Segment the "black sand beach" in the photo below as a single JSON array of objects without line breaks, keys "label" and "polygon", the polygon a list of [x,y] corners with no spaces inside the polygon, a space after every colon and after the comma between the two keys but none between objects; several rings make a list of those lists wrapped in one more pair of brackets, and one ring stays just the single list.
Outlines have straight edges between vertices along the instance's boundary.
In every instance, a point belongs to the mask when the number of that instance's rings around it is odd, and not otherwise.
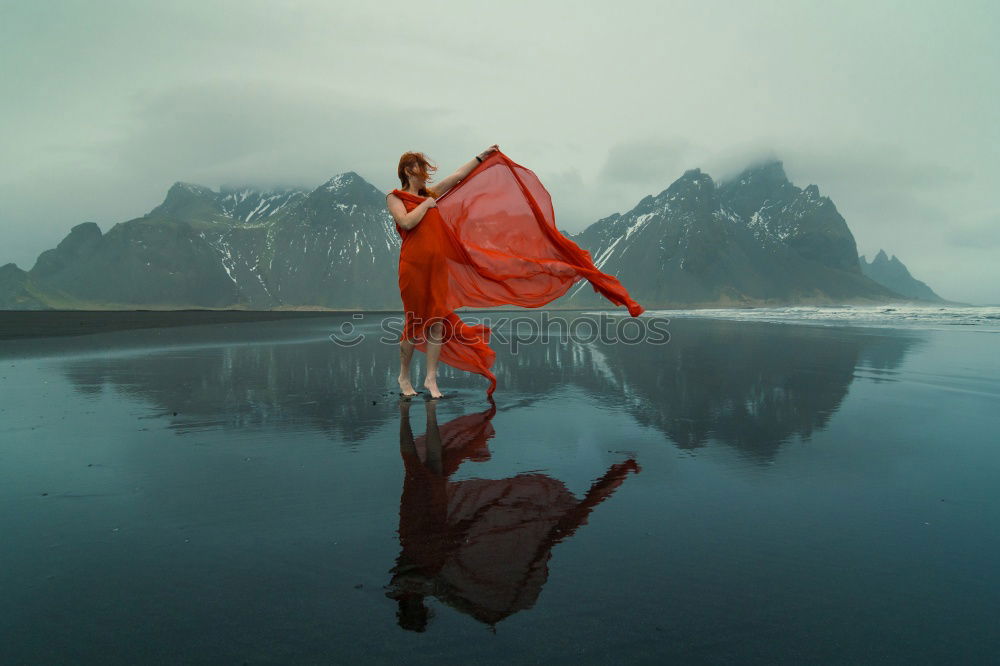
[{"label": "black sand beach", "polygon": [[157,328],[210,324],[235,324],[251,322],[337,316],[329,311],[271,311],[194,309],[190,310],[91,310],[0,311],[0,340],[89,334],[123,330]]},{"label": "black sand beach", "polygon": [[[440,384],[456,396],[430,406],[421,398],[402,406],[396,394],[397,349],[382,337],[383,316],[318,313],[174,313],[0,314],[0,663],[618,663],[988,663],[1000,647],[1000,530],[1000,450],[1000,336],[991,333],[849,328],[684,319],[669,322],[667,344],[525,339],[513,349],[497,337],[495,406],[484,400],[485,379],[446,369]],[[355,344],[337,345],[330,338],[360,334]]]}]

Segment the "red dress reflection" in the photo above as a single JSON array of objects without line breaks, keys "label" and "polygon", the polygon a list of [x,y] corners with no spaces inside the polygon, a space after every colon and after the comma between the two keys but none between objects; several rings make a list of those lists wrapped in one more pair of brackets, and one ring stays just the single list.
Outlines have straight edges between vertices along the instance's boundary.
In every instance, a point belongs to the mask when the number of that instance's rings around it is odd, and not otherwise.
[{"label": "red dress reflection", "polygon": [[424,631],[429,617],[424,597],[431,596],[491,626],[517,611],[533,606],[548,575],[548,562],[554,545],[575,533],[596,505],[609,497],[630,472],[640,470],[634,459],[612,465],[580,501],[560,481],[540,473],[523,473],[507,479],[471,479],[453,482],[448,479],[464,460],[488,460],[487,440],[495,434],[491,422],[496,406],[482,412],[459,417],[438,428],[433,403],[429,403],[427,434],[414,440],[406,409],[401,418],[400,442],[405,474],[400,509],[399,534],[401,549],[387,595],[399,601],[398,623],[409,630]]}]

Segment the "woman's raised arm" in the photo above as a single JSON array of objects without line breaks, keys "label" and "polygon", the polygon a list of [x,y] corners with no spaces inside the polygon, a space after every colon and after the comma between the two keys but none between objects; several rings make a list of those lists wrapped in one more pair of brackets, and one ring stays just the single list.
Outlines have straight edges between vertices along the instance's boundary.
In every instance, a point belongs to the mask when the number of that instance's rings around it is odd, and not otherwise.
[{"label": "woman's raised arm", "polygon": [[[450,189],[466,178],[475,168],[480,162],[475,157],[461,166],[452,174],[437,183],[435,189],[438,193],[438,197],[442,196]],[[499,149],[498,145],[494,144],[483,151],[477,156],[484,159],[492,152]]]}]

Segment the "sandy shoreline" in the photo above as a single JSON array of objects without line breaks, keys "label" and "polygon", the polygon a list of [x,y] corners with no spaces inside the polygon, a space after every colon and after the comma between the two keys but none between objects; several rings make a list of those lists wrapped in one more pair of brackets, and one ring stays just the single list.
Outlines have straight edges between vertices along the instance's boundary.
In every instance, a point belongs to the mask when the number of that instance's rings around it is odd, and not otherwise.
[{"label": "sandy shoreline", "polygon": [[47,311],[0,311],[0,340],[26,338],[81,335],[122,330],[208,324],[217,324],[327,317],[342,314],[336,311],[302,311],[188,310],[84,311],[72,310],[51,310]]},{"label": "sandy shoreline", "polygon": [[[185,310],[53,310],[31,311],[0,310],[0,340],[71,336],[127,330],[214,324],[234,324],[246,322],[325,318],[356,312],[363,313],[366,317],[382,315],[402,315],[400,310],[286,310],[189,309]],[[459,315],[479,315],[489,312],[515,312],[520,309],[459,309]],[[583,309],[552,309],[564,312],[579,312]],[[600,309],[590,307],[587,311]]]}]

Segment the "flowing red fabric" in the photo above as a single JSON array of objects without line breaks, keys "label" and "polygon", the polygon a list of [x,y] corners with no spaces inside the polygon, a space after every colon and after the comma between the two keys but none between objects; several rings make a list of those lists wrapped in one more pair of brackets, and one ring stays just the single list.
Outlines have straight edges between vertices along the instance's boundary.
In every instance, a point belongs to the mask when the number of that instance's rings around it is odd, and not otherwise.
[{"label": "flowing red fabric", "polygon": [[[588,253],[557,230],[551,197],[534,173],[497,150],[493,152],[463,180],[442,195],[416,226],[409,230],[395,226],[402,239],[399,263],[399,285],[406,318],[401,338],[413,341],[418,350],[426,352],[426,325],[442,321],[444,330],[440,361],[459,369],[483,375],[489,380],[488,396],[496,389],[496,379],[490,370],[496,357],[489,345],[490,329],[483,325],[468,325],[453,310],[463,306],[483,308],[510,305],[533,308],[544,306],[566,293],[578,280],[587,279],[596,291],[616,305],[625,305],[632,317],[644,311],[615,277],[598,270]],[[395,188],[392,192],[403,201],[408,213],[426,198]]]}]

